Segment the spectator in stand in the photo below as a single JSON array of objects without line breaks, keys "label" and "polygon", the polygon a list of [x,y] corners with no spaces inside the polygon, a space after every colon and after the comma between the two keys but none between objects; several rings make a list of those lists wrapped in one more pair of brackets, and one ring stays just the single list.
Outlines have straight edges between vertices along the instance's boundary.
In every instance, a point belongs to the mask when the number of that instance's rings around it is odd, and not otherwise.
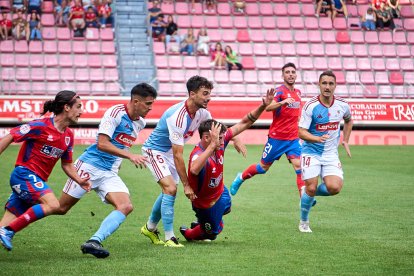
[{"label": "spectator in stand", "polygon": [[153,3],[152,7],[149,9],[148,10],[149,21],[150,23],[151,24],[158,19],[158,17],[161,13],[161,8],[159,6],[159,2],[158,0],[154,0]]},{"label": "spectator in stand", "polygon": [[372,8],[373,7],[368,7],[367,11],[366,12],[363,16],[361,20],[361,27],[369,31],[370,30],[375,31],[376,29],[376,14]]},{"label": "spectator in stand", "polygon": [[86,27],[89,27],[100,28],[100,26],[97,15],[92,6],[89,6],[85,14],[85,21]]},{"label": "spectator in stand", "polygon": [[68,4],[67,1],[68,0],[61,0],[61,4],[59,6],[59,4],[55,6],[55,16],[56,20],[55,24],[61,26],[63,25],[68,27],[69,19],[69,17],[71,9]]},{"label": "spectator in stand", "polygon": [[235,12],[244,14],[245,12],[246,5],[245,1],[241,1],[235,0],[233,6],[234,6],[234,10]]},{"label": "spectator in stand", "polygon": [[226,55],[224,51],[223,52],[222,44],[219,42],[217,42],[214,50],[211,51],[211,55],[212,61],[210,64],[212,66],[216,66],[221,69],[222,68],[224,67],[226,60]]},{"label": "spectator in stand", "polygon": [[23,12],[25,12],[27,8],[27,0],[9,0],[11,1],[12,11],[15,13],[17,13],[19,9],[20,10]]},{"label": "spectator in stand", "polygon": [[164,42],[165,38],[165,32],[167,25],[165,21],[164,20],[164,16],[163,14],[159,14],[156,20],[152,22],[152,37],[159,40],[160,41]]},{"label": "spectator in stand", "polygon": [[388,3],[388,9],[389,9],[391,14],[393,17],[394,18],[399,18],[401,16],[400,13],[400,9],[399,0],[388,0],[387,5]]},{"label": "spectator in stand", "polygon": [[100,19],[101,23],[101,28],[105,28],[107,24],[113,25],[113,21],[112,10],[110,6],[112,4],[111,0],[103,0],[101,5],[98,8],[98,15]]},{"label": "spectator in stand", "polygon": [[188,52],[187,53],[187,55],[194,55],[194,50],[195,38],[194,33],[192,28],[188,29],[187,34],[184,36],[180,46],[180,53]]},{"label": "spectator in stand", "polygon": [[75,1],[75,5],[71,10],[71,12],[69,16],[70,25],[74,31],[74,36],[77,37],[83,37],[83,32],[85,28],[86,25],[85,20],[85,12],[82,6],[82,4],[81,0],[77,0]]},{"label": "spectator in stand", "polygon": [[30,40],[34,40],[39,39],[37,40],[42,40],[41,29],[41,22],[40,24],[41,19],[40,15],[33,9],[29,18],[30,34]]},{"label": "spectator in stand", "polygon": [[380,10],[381,3],[385,3],[388,1],[386,0],[372,0],[372,3],[371,4],[374,11],[376,11]]},{"label": "spectator in stand", "polygon": [[227,66],[227,70],[230,71],[235,67],[237,67],[238,70],[242,70],[243,68],[242,64],[239,62],[237,54],[230,46],[226,46],[225,49],[226,58]]},{"label": "spectator in stand", "polygon": [[332,20],[333,22],[338,13],[343,14],[347,20],[348,16],[348,13],[346,5],[344,0],[333,0],[333,5]]},{"label": "spectator in stand", "polygon": [[385,6],[386,4],[382,2],[380,5],[380,9],[378,11],[377,9],[376,16],[377,20],[376,21],[377,27],[380,31],[384,29],[384,27],[388,27],[392,30],[396,29],[395,28],[395,25],[393,21],[393,19],[389,10],[385,9]]},{"label": "spectator in stand", "polygon": [[33,10],[36,10],[37,14],[41,15],[42,9],[41,11],[42,0],[29,0],[28,13],[29,14],[31,14]]},{"label": "spectator in stand", "polygon": [[209,49],[210,49],[209,45],[210,39],[207,33],[207,32],[206,28],[201,28],[198,34],[197,43],[197,51],[202,54],[207,55],[209,54]]},{"label": "spectator in stand", "polygon": [[26,39],[26,41],[29,41],[30,34],[30,30],[28,22],[23,18],[23,14],[22,10],[18,10],[17,13],[17,18],[12,21],[13,29],[12,28],[12,33],[15,39],[18,41],[21,39]]},{"label": "spectator in stand", "polygon": [[172,15],[169,15],[167,20],[168,24],[166,28],[166,43],[165,48],[166,46],[166,51],[170,51],[170,50],[174,52],[178,52],[178,47],[175,47],[172,49],[169,44],[170,44],[171,39],[172,37],[179,46],[181,43],[181,38],[178,33],[178,27],[176,23],[175,24],[174,19]]},{"label": "spectator in stand", "polygon": [[13,25],[12,21],[9,19],[8,18],[8,13],[5,11],[3,11],[2,14],[2,20],[0,20],[0,33],[1,39],[3,39],[7,40],[10,35],[11,37],[11,32]]},{"label": "spectator in stand", "polygon": [[319,18],[320,14],[324,14],[330,18],[332,17],[333,7],[332,1],[330,0],[318,0],[317,3],[316,12],[315,16]]}]

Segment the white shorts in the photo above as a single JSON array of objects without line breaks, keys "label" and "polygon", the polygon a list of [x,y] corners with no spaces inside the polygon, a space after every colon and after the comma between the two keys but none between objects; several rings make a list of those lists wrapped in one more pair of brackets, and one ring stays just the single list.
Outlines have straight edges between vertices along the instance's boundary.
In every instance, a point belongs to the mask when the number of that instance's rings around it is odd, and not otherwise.
[{"label": "white shorts", "polygon": [[[112,171],[105,171],[97,168],[91,165],[80,160],[76,160],[74,164],[78,172],[81,177],[90,177],[90,181],[92,185],[92,189],[96,192],[103,202],[107,203],[105,199],[106,195],[110,192],[123,192],[129,194],[129,190],[128,189],[118,174]],[[75,198],[80,199],[86,192],[80,185],[71,179],[68,179],[63,189],[63,192]]]},{"label": "white shorts", "polygon": [[343,172],[341,163],[337,155],[322,156],[307,154],[301,154],[301,163],[302,179],[305,180],[313,178],[319,176],[323,179],[326,176],[330,175],[334,175],[339,177],[343,180]]},{"label": "white shorts", "polygon": [[162,179],[170,175],[173,177],[175,183],[178,184],[179,182],[179,176],[176,169],[174,162],[173,155],[171,151],[167,152],[163,152],[146,148],[142,148],[142,152],[143,156],[147,157],[148,162],[146,162],[147,166],[151,172],[154,178],[157,183]]}]

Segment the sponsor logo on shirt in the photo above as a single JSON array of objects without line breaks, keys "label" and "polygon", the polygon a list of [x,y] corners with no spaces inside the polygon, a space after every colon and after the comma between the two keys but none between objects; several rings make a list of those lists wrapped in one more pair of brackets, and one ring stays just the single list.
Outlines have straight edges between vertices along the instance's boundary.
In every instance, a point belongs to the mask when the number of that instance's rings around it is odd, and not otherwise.
[{"label": "sponsor logo on shirt", "polygon": [[210,182],[208,186],[210,188],[216,188],[220,183],[223,177],[223,173],[222,173],[216,178],[212,178],[211,177]]},{"label": "sponsor logo on shirt", "polygon": [[300,102],[294,102],[289,104],[288,103],[288,108],[295,108],[296,109],[300,108]]},{"label": "sponsor logo on shirt", "polygon": [[21,125],[19,129],[20,133],[23,135],[27,134],[28,132],[29,134],[30,129],[31,129],[29,124],[23,124],[25,125]]},{"label": "sponsor logo on shirt", "polygon": [[62,155],[64,151],[61,149],[48,145],[44,144],[46,145],[43,145],[40,151],[42,153],[48,156],[55,158],[60,158]]},{"label": "sponsor logo on shirt", "polygon": [[114,140],[128,147],[131,147],[136,139],[135,137],[129,135],[124,133],[121,133],[117,135]]},{"label": "sponsor logo on shirt", "polygon": [[319,131],[324,131],[337,130],[339,126],[339,122],[328,122],[330,123],[320,124],[316,124],[316,130]]}]

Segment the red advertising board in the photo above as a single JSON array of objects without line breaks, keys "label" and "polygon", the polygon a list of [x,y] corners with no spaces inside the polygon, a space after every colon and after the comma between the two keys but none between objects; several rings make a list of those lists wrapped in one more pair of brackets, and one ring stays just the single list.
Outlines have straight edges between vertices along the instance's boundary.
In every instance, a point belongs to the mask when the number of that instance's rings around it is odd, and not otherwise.
[{"label": "red advertising board", "polygon": [[[414,124],[414,100],[360,100],[349,100],[354,120],[354,125],[390,125],[409,126]],[[42,109],[43,102],[49,98],[44,97],[0,96],[0,123],[16,124],[28,121],[38,117]],[[216,98],[211,101],[208,108],[211,112],[214,118],[227,123],[232,123],[236,122],[260,103],[262,99],[222,98]],[[84,112],[78,123],[86,123],[97,124],[107,109],[114,104],[129,102],[129,97],[82,97],[84,108]],[[166,109],[173,104],[183,100],[183,98],[161,98],[156,100],[153,110],[149,113],[146,119],[149,124],[155,124]],[[269,125],[271,121],[271,113],[264,113],[258,121],[259,124]]]}]

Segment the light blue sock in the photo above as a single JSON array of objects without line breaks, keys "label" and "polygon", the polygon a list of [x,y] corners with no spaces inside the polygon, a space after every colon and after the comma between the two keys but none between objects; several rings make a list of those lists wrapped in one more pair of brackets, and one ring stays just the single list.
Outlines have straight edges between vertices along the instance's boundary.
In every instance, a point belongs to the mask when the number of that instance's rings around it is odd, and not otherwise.
[{"label": "light blue sock", "polygon": [[[149,223],[153,224],[156,226],[160,220],[161,218],[161,206],[164,194],[162,193],[160,193],[160,194],[154,203],[149,219]],[[151,229],[149,230],[154,230],[152,229]]]},{"label": "light blue sock", "polygon": [[314,200],[314,197],[310,197],[306,192],[302,194],[301,201],[301,220],[303,221],[307,221],[309,220],[308,216]]},{"label": "light blue sock", "polygon": [[162,199],[161,210],[162,220],[165,232],[166,231],[173,231],[174,208],[175,198],[175,196],[164,194]]},{"label": "light blue sock", "polygon": [[328,190],[325,184],[326,183],[321,183],[317,188],[316,192],[316,196],[329,196],[331,195]]},{"label": "light blue sock", "polygon": [[105,239],[118,229],[120,225],[126,218],[126,216],[121,212],[117,210],[114,210],[103,220],[100,227],[96,233],[90,238],[93,240],[97,240],[100,242],[104,241]]}]

